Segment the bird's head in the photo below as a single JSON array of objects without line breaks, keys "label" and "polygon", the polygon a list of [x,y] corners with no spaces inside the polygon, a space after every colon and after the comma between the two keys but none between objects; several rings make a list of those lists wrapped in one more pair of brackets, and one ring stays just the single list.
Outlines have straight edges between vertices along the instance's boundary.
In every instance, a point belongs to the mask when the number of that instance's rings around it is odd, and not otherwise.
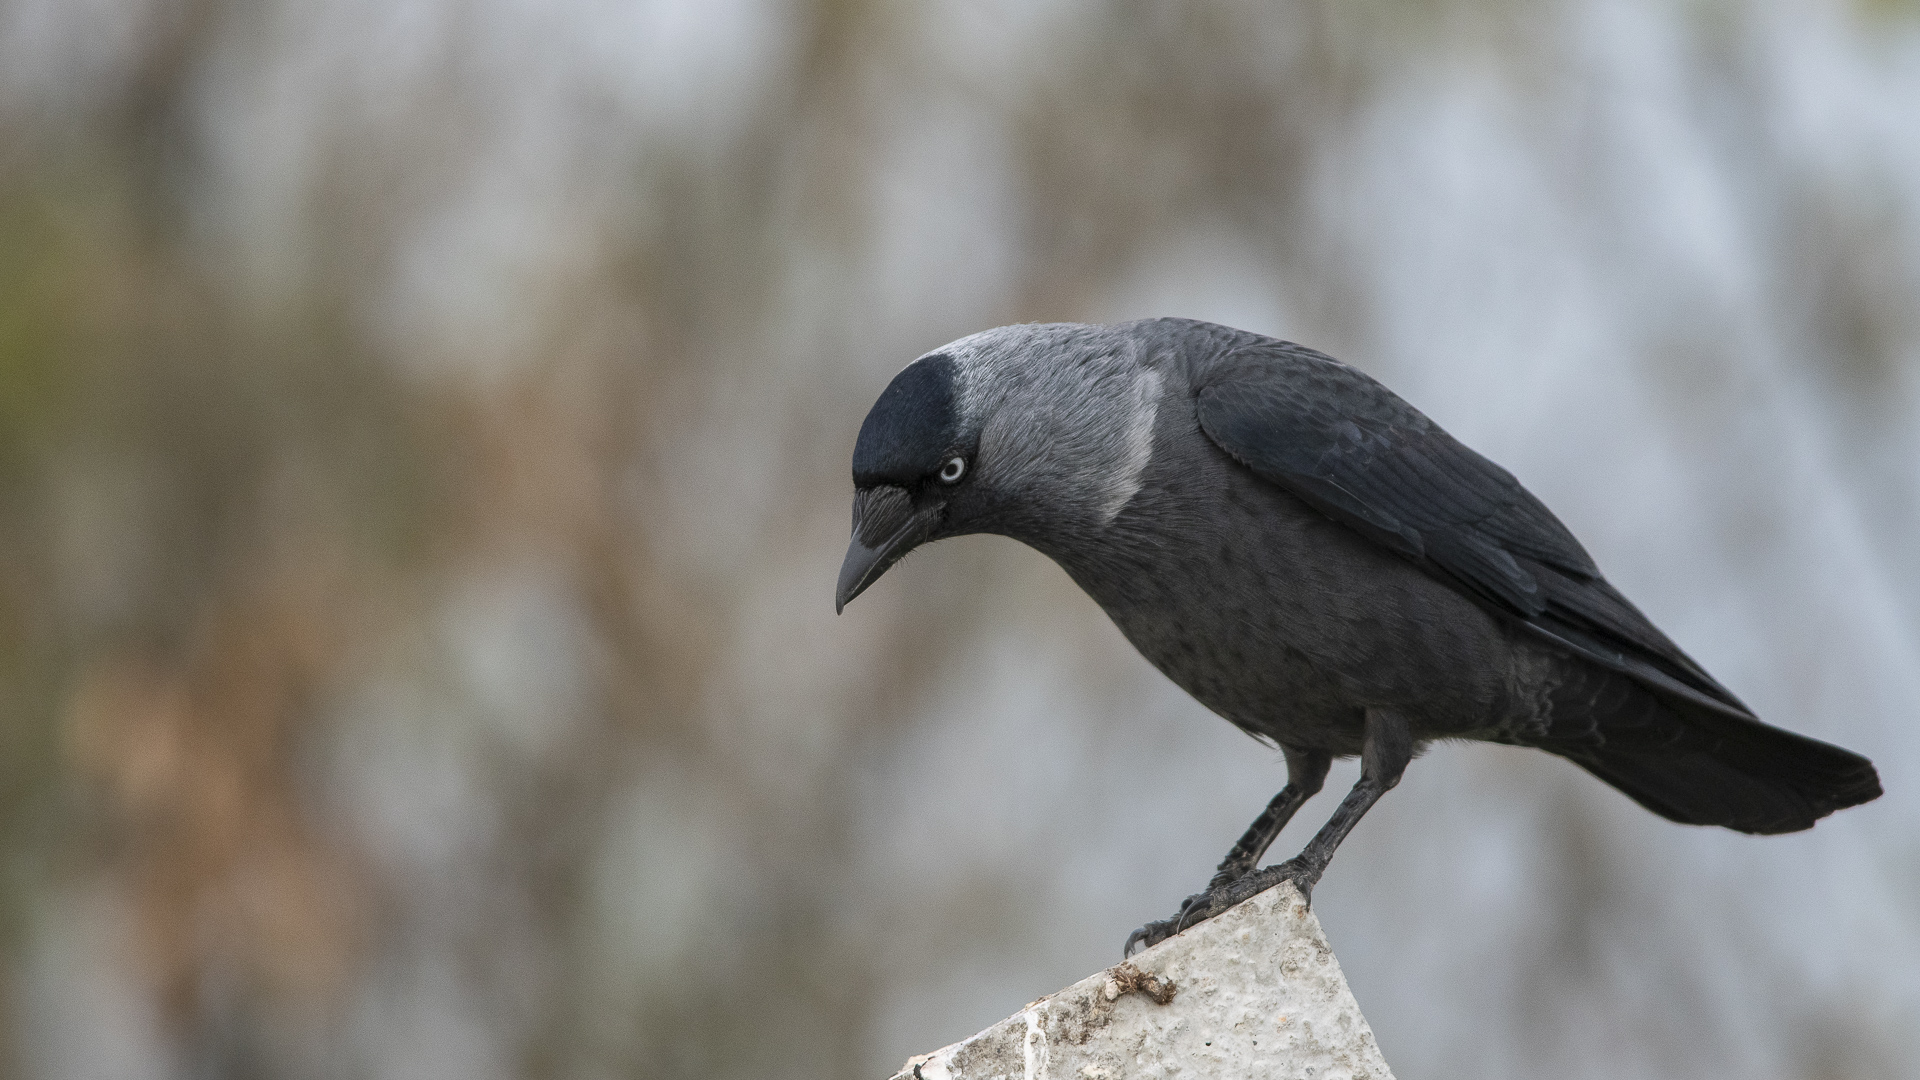
[{"label": "bird's head", "polygon": [[1000,533],[1051,553],[1070,539],[1107,526],[1137,490],[1151,452],[1162,378],[1136,341],[1120,328],[1071,324],[1008,326],[972,335],[920,357],[895,376],[864,419],[851,461],[854,482],[853,535],[837,584],[836,609],[842,608],[910,550],[937,539],[971,533]]}]

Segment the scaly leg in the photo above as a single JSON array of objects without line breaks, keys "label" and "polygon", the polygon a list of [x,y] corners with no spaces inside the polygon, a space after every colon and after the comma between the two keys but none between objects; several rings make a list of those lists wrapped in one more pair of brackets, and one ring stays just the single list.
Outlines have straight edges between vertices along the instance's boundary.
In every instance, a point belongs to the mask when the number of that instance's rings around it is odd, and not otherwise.
[{"label": "scaly leg", "polygon": [[[1396,786],[1412,755],[1412,739],[1404,717],[1371,708],[1365,713],[1361,776],[1334,814],[1296,858],[1256,871],[1244,873],[1224,884],[1211,884],[1205,892],[1189,897],[1175,917],[1144,926],[1130,935],[1122,955],[1131,955],[1136,945],[1150,947],[1184,929],[1212,917],[1285,880],[1291,880],[1309,903],[1312,889],[1322,875],[1335,850],[1364,814],[1389,790]],[[1262,822],[1258,822],[1229,857],[1230,862],[1254,838]],[[1294,787],[1290,757],[1290,788]],[[1230,868],[1223,862],[1222,874]]]},{"label": "scaly leg", "polygon": [[1282,747],[1288,770],[1288,781],[1220,864],[1209,884],[1210,889],[1223,886],[1250,872],[1301,805],[1322,789],[1332,756],[1322,751],[1305,751]]}]

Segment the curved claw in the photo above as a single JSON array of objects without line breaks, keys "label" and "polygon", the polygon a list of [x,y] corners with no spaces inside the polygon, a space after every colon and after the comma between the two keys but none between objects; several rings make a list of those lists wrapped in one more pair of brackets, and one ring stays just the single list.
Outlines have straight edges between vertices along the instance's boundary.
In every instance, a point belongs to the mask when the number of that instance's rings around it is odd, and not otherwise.
[{"label": "curved claw", "polygon": [[1209,891],[1190,896],[1184,900],[1178,912],[1171,918],[1148,923],[1130,934],[1123,949],[1123,959],[1133,957],[1135,945],[1148,948],[1211,916],[1212,912],[1195,917],[1195,913],[1208,906],[1211,895]]},{"label": "curved claw", "polygon": [[1179,932],[1179,915],[1172,919],[1151,922],[1137,929],[1130,934],[1123,949],[1123,959],[1130,959],[1134,954],[1135,945],[1140,946],[1142,950],[1156,945]]},{"label": "curved claw", "polygon": [[1214,886],[1203,892],[1187,897],[1174,917],[1144,925],[1130,934],[1123,949],[1123,959],[1133,957],[1135,945],[1149,948],[1200,922],[1210,919],[1283,880],[1291,880],[1305,901],[1311,904],[1311,890],[1318,876],[1294,859],[1238,877],[1226,886]]},{"label": "curved claw", "polygon": [[1210,907],[1213,899],[1213,889],[1207,891],[1190,896],[1184,900],[1179,911],[1171,921],[1173,925],[1172,933],[1177,933],[1210,917],[1214,912],[1200,913]]}]

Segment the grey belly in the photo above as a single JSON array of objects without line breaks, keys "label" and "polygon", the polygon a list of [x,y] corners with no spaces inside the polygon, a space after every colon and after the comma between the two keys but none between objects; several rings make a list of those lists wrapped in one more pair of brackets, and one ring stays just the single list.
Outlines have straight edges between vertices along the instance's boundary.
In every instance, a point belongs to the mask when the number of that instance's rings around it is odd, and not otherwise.
[{"label": "grey belly", "polygon": [[1346,755],[1359,752],[1365,709],[1393,709],[1408,718],[1416,738],[1496,738],[1532,723],[1539,682],[1554,662],[1450,587],[1251,475],[1232,468],[1209,477],[1216,497],[1196,500],[1210,512],[1128,521],[1128,510],[1113,524],[1111,549],[1068,569],[1145,657],[1197,700],[1245,730],[1289,746]]}]

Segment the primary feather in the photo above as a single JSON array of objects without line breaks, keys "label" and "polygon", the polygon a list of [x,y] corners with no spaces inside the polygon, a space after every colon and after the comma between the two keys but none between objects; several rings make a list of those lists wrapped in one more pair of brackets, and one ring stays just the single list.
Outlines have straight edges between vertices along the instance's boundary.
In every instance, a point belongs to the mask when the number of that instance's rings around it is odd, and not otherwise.
[{"label": "primary feather", "polygon": [[1821,815],[1880,795],[1877,775],[1864,757],[1764,724],[1607,582],[1571,532],[1507,471],[1465,446],[1369,376],[1304,346],[1248,335],[1196,369],[1198,424],[1211,440],[1242,465],[1555,646],[1639,685],[1631,688],[1596,673],[1567,678],[1554,690],[1552,720],[1530,744],[1564,755],[1653,810],[1675,820],[1767,833],[1809,828]]}]

